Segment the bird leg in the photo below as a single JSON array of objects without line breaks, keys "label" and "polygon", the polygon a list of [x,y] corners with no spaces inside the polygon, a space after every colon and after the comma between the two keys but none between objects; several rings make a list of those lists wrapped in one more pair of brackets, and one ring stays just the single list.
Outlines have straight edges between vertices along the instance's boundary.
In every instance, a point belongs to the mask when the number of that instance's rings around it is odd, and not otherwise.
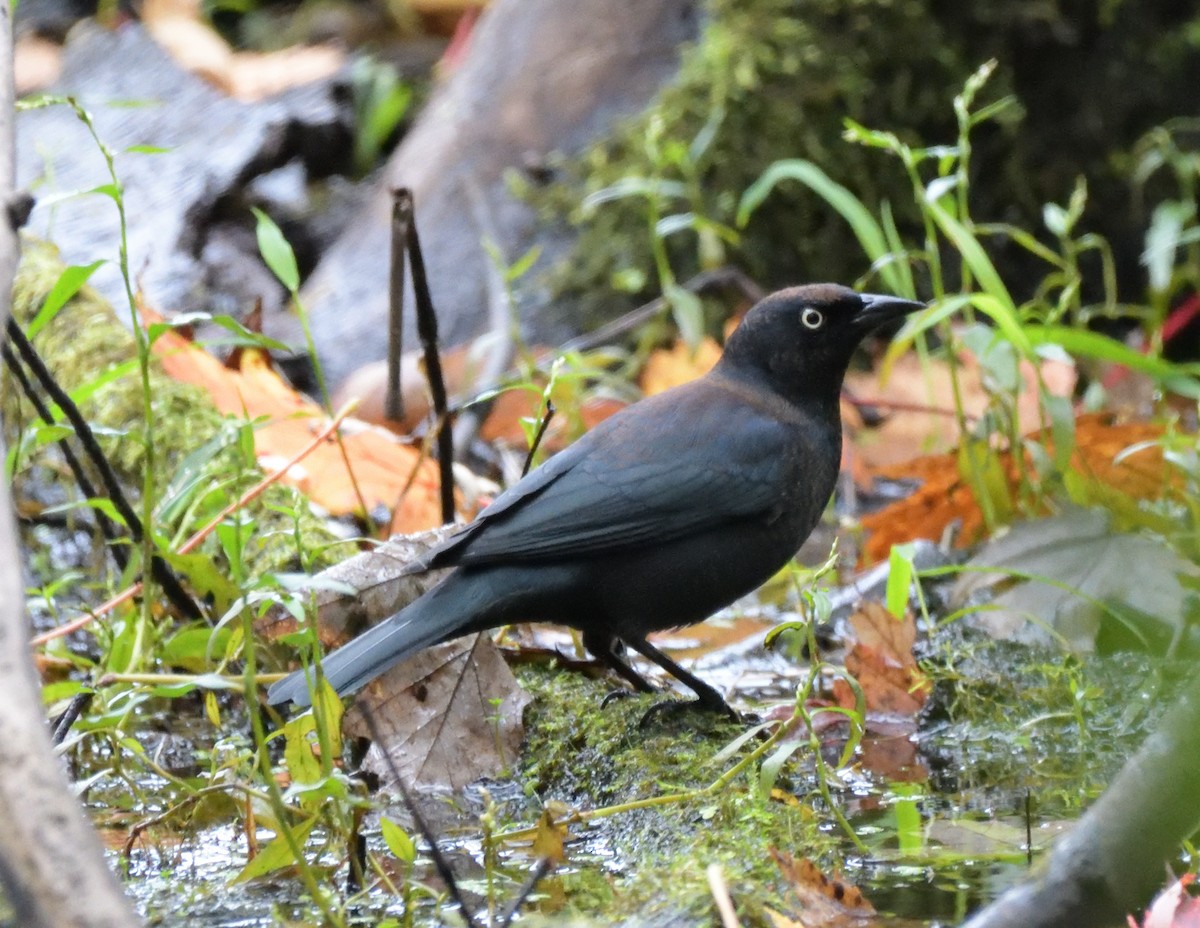
[{"label": "bird leg", "polygon": [[642,728],[646,727],[650,721],[659,715],[693,707],[724,714],[736,721],[740,718],[717,690],[688,671],[644,639],[627,639],[626,643],[644,657],[659,666],[694,692],[698,698],[690,702],[665,701],[652,705],[638,725]]},{"label": "bird leg", "polygon": [[[584,647],[602,664],[614,671],[631,685],[637,692],[656,692],[656,689],[630,666],[617,651],[621,644],[619,638],[594,632],[584,631],[582,637]],[[619,690],[607,694],[601,706],[606,705],[613,699],[627,692]]]}]

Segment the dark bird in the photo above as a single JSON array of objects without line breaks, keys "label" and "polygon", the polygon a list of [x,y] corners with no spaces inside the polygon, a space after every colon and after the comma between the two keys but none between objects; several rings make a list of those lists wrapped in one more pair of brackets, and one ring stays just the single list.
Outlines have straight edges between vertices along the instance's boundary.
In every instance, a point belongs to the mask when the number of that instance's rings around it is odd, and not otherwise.
[{"label": "dark bird", "polygon": [[[623,643],[661,667],[697,694],[696,704],[711,710],[730,712],[721,694],[648,643],[647,633],[696,623],[761,585],[792,558],[819,520],[834,489],[841,456],[840,388],[852,353],[862,338],[879,325],[921,308],[924,304],[887,296],[863,295],[838,285],[822,284],[785,289],[758,302],[728,339],[721,359],[705,377],[638,402],[609,418],[500,495],[473,522],[432,550],[412,571],[450,567],[457,568],[419,599],[324,658],[323,673],[339,694],[353,693],[396,663],[422,649],[465,634],[523,621],[555,622],[578,629],[588,650],[641,692],[654,690],[623,658]],[[270,686],[270,703],[310,705],[308,677],[302,669]]]}]

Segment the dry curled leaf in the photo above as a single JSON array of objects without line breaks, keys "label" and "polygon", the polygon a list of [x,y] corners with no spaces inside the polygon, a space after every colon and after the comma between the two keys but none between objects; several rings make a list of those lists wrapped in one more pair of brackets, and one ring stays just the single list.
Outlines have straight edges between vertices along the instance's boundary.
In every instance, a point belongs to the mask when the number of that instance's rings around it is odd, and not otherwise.
[{"label": "dry curled leaf", "polygon": [[[333,647],[344,643],[365,625],[377,623],[398,612],[433,586],[446,574],[445,570],[413,572],[413,565],[433,547],[458,530],[461,526],[443,526],[425,532],[396,536],[379,546],[338,563],[312,577],[296,592],[315,607],[319,636],[324,646]],[[254,625],[256,633],[272,640],[297,630],[296,617],[280,606],[275,606]]]},{"label": "dry curled leaf", "polygon": [[837,875],[827,876],[808,858],[796,859],[789,853],[771,848],[769,852],[786,882],[789,899],[793,904],[789,913],[785,914],[766,909],[776,928],[791,928],[796,925],[805,928],[839,928],[862,925],[866,920],[876,918],[875,909],[858,888]]},{"label": "dry curled leaf", "polygon": [[[940,541],[950,526],[958,525],[954,537],[957,547],[967,547],[983,539],[987,525],[973,490],[961,473],[960,453],[921,457],[876,471],[876,476],[921,482],[918,488],[908,497],[862,518],[862,526],[869,536],[862,550],[862,563],[869,564],[886,559],[892,546],[921,538]],[[1070,459],[1070,493],[1074,502],[1119,505],[1122,499],[1147,500],[1159,498],[1174,485],[1174,474],[1165,464],[1161,447],[1151,444],[1164,436],[1163,427],[1152,423],[1117,423],[1109,415],[1093,414],[1076,419],[1076,447]],[[1022,476],[1012,453],[996,452],[997,476],[1011,499],[1015,497]],[[1053,442],[1049,435],[1038,431],[1027,436],[1053,452]],[[1031,461],[1024,461],[1025,472],[1032,472]],[[1123,453],[1135,446],[1140,446],[1136,453]]]},{"label": "dry curled leaf", "polygon": [[390,782],[392,769],[380,753],[385,750],[408,786],[460,789],[483,776],[498,776],[514,762],[523,737],[523,711],[530,697],[522,690],[496,647],[487,635],[472,635],[430,648],[391,669],[361,691],[346,718],[346,733],[355,737],[370,737],[359,707],[365,704],[376,720],[382,740],[369,750],[363,765]]},{"label": "dry curled leaf", "polygon": [[[880,603],[868,601],[861,604],[849,621],[857,639],[845,659],[846,670],[856,679],[865,698],[867,712],[895,716],[914,716],[927,700],[931,688],[928,679],[919,668],[912,652],[916,637],[915,623],[909,613],[902,620],[894,617]],[[856,704],[856,694],[845,680],[839,679],[834,682],[834,694],[838,704],[852,709]]]}]

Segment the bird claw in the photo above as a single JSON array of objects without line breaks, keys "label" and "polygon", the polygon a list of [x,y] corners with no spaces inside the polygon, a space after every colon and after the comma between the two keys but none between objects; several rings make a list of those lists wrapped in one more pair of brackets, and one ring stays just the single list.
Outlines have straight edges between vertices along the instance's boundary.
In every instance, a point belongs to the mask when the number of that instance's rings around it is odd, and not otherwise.
[{"label": "bird claw", "polygon": [[652,705],[643,715],[638,725],[639,729],[645,729],[652,723],[658,721],[662,716],[673,715],[686,711],[697,710],[708,712],[719,713],[736,722],[741,720],[740,715],[723,700],[718,704],[706,699],[698,698],[691,700],[663,700]]},{"label": "bird claw", "polygon": [[632,698],[638,694],[630,690],[617,688],[607,693],[602,699],[600,703],[601,709],[605,709],[613,703],[622,699]]}]

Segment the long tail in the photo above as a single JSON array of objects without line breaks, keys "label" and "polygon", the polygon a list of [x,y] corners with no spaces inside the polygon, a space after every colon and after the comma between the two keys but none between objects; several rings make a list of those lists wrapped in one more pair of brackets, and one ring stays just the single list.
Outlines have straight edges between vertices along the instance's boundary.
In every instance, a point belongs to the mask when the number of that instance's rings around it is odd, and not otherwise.
[{"label": "long tail", "polygon": [[[461,571],[452,575],[399,612],[368,630],[325,657],[322,662],[323,674],[340,696],[353,693],[397,663],[420,650],[463,634],[504,623],[488,621],[489,594],[494,586],[481,576],[464,576]],[[308,673],[302,670],[293,673],[269,687],[267,699],[272,706],[289,702],[304,708],[311,704]]]}]

